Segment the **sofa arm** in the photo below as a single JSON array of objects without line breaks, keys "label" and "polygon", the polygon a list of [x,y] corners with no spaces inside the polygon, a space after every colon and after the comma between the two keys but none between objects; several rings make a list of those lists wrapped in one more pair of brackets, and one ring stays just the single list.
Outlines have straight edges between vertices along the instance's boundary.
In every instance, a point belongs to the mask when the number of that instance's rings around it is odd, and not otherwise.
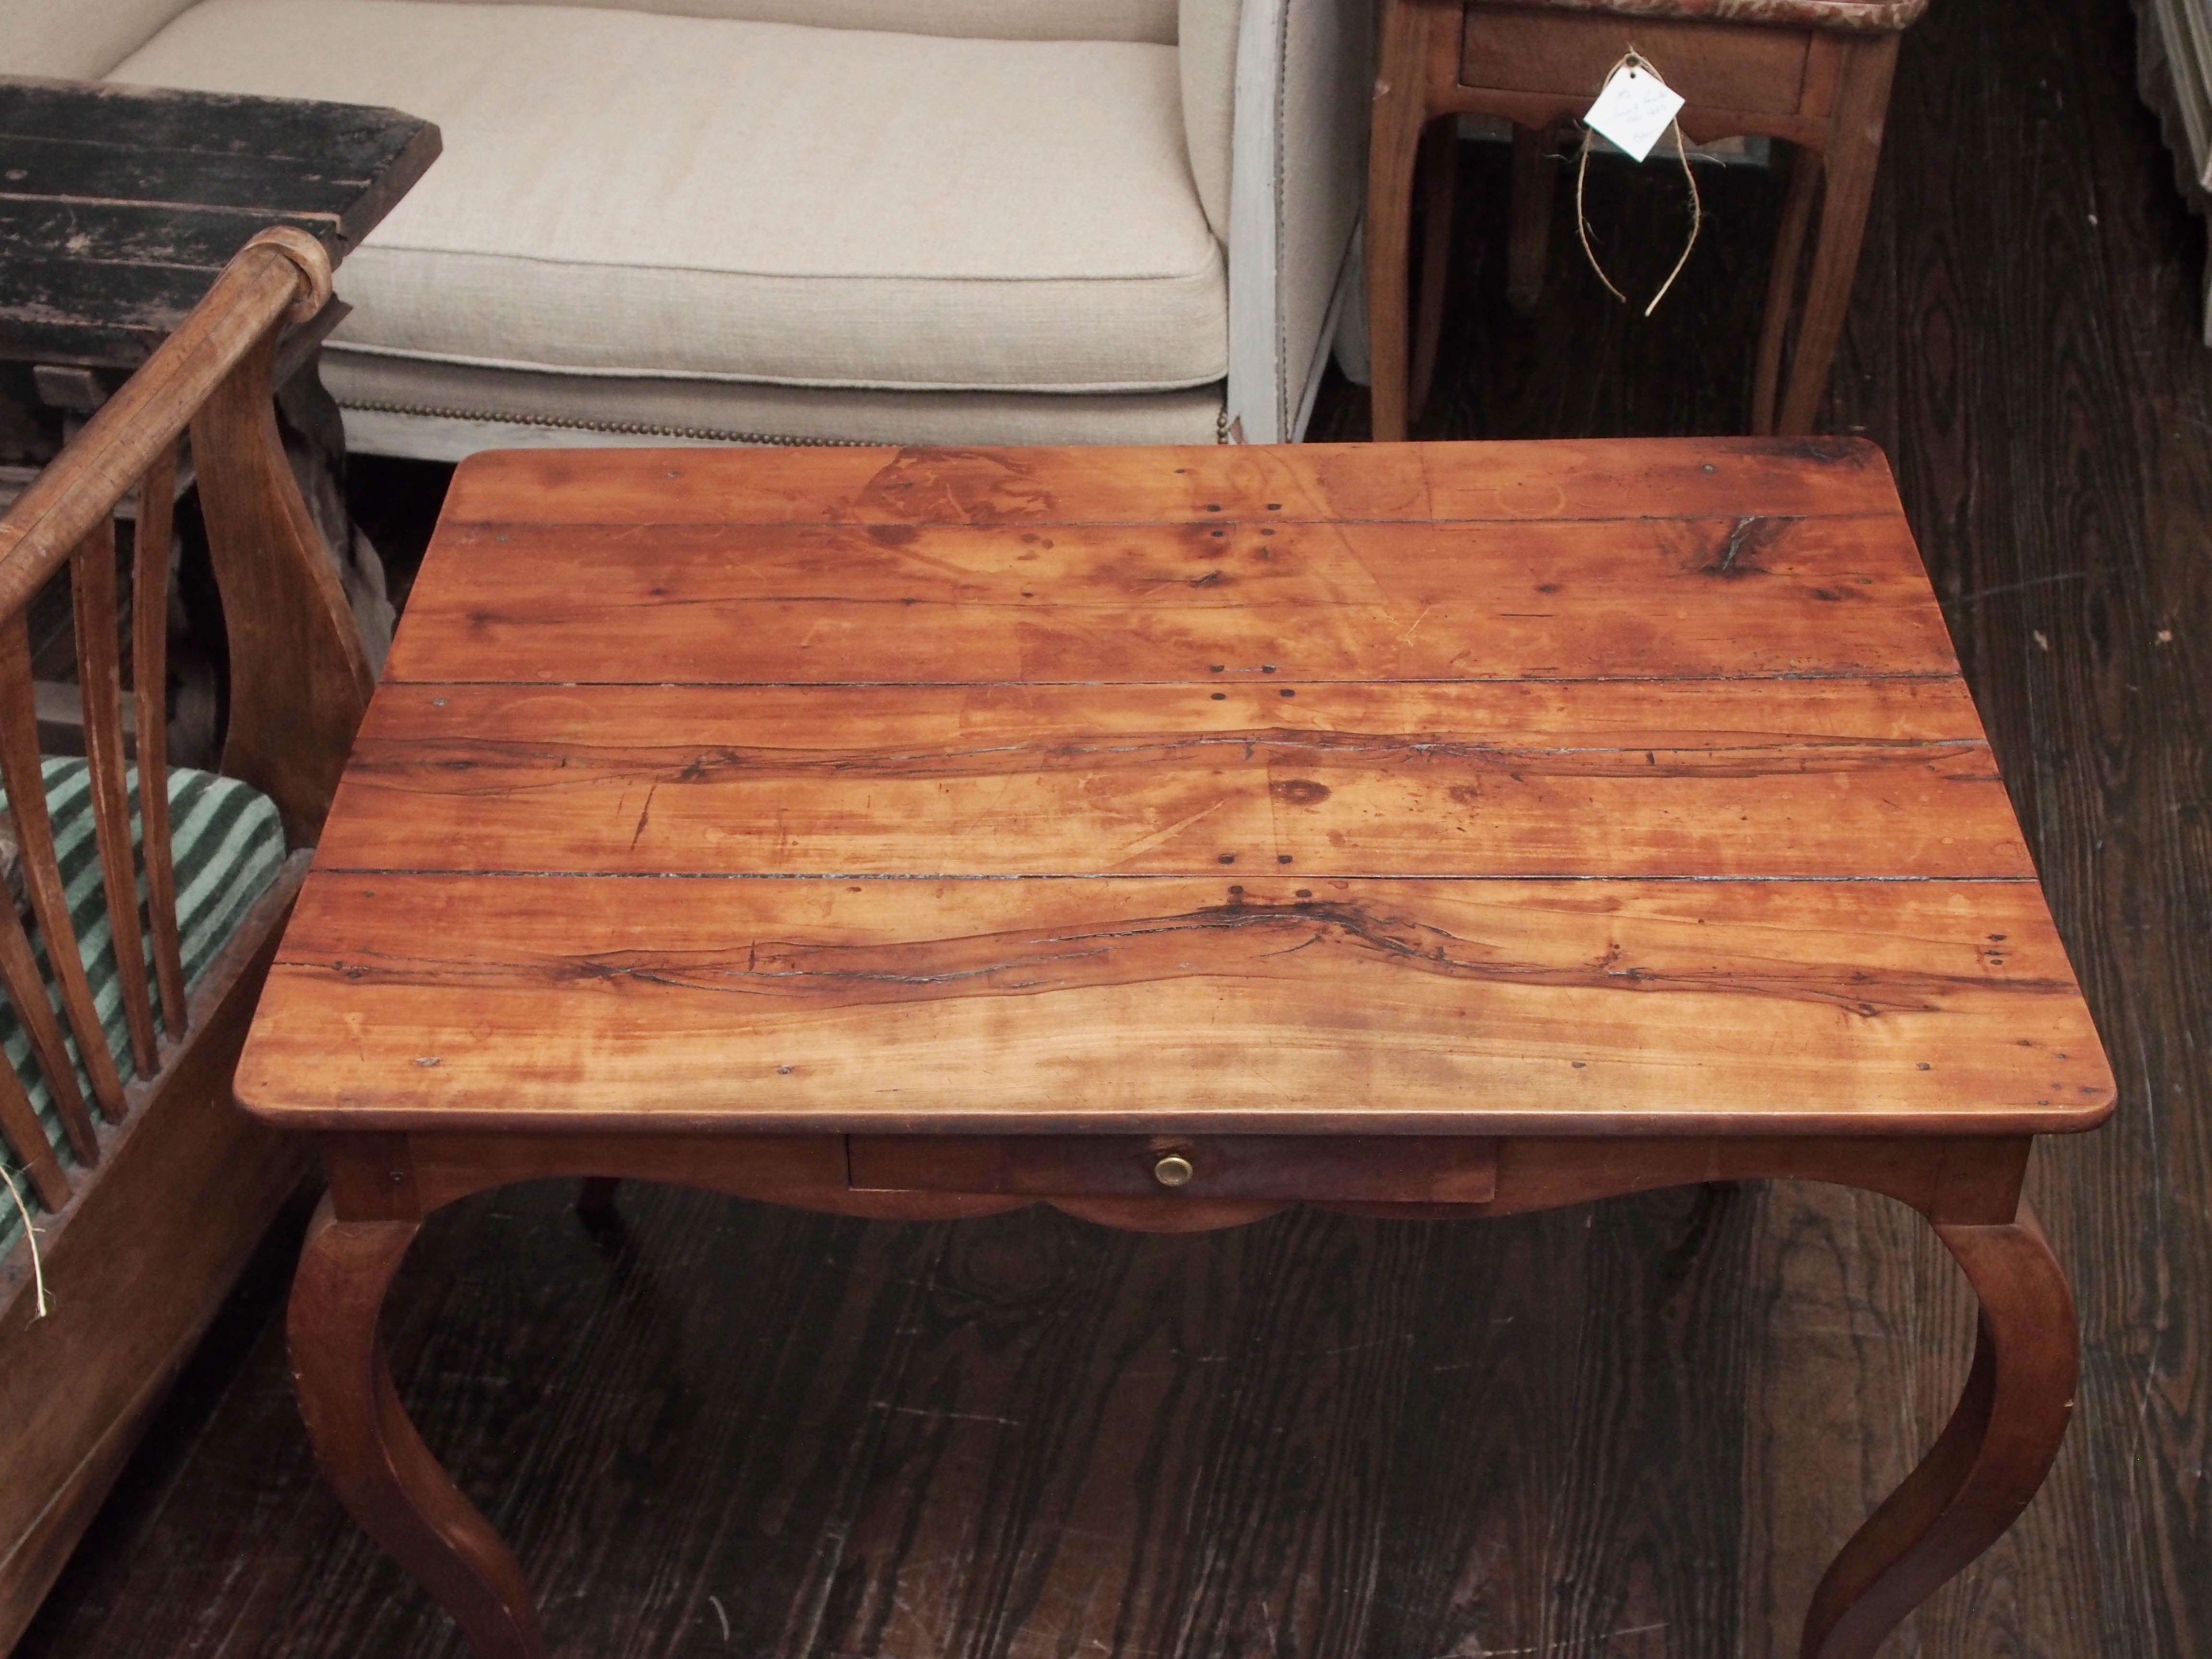
[{"label": "sofa arm", "polygon": [[1294,441],[1304,428],[1345,291],[1364,177],[1375,16],[1372,0],[1245,0],[1237,49],[1229,238],[1230,351],[1227,412],[1231,434],[1249,442]]}]

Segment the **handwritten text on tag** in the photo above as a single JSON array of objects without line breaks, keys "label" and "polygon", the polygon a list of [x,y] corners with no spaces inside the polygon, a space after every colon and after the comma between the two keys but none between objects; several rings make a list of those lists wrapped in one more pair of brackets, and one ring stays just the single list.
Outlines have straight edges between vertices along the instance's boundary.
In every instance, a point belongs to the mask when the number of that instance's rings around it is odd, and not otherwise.
[{"label": "handwritten text on tag", "polygon": [[1644,160],[1670,125],[1686,100],[1671,89],[1649,65],[1638,60],[1618,66],[1583,118],[1584,123],[1638,162]]}]

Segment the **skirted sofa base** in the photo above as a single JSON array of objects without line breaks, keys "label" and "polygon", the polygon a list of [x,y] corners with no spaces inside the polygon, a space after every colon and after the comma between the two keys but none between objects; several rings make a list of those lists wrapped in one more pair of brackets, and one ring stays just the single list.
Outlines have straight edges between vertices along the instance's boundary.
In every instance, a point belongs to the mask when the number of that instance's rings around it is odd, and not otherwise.
[{"label": "skirted sofa base", "polygon": [[322,378],[343,412],[349,447],[356,452],[457,460],[483,448],[639,443],[856,443],[902,445],[1203,444],[1224,437],[1224,387],[1219,383],[1189,390],[1082,395],[1010,392],[940,392],[797,386],[679,378],[528,373],[332,349],[323,354]]}]

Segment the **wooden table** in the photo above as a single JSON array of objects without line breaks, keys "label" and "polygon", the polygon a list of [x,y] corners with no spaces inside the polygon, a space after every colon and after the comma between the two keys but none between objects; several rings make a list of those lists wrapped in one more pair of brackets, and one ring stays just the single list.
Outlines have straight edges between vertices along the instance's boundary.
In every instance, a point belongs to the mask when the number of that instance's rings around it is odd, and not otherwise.
[{"label": "wooden table", "polygon": [[320,1138],[331,1181],[295,1288],[290,1333],[302,1407],[325,1470],[349,1509],[458,1618],[480,1659],[524,1659],[541,1648],[523,1575],[408,1425],[374,1335],[384,1290],[426,1213],[489,1186],[544,1176],[645,1178],[866,1217],[975,1217],[1041,1200],[1111,1226],[1182,1231],[1248,1223],[1297,1200],[1385,1217],[1498,1215],[1670,1185],[1760,1176],[1834,1181],[1891,1194],[1924,1213],[1981,1297],[1980,1345],[1958,1413],[1932,1453],[1836,1559],[1808,1616],[1806,1654],[1856,1656],[2006,1528],[2039,1486],[2066,1424],[2078,1352],[2068,1286],[2019,1194],[2033,1136],[2096,1124],[2114,1090],[1878,451],[1820,440],[1115,450],[541,452],[477,456],[460,470],[237,1073],[249,1109]]},{"label": "wooden table", "polygon": [[441,152],[437,126],[395,110],[100,83],[0,77],[0,359],[130,373],[173,331],[231,258],[258,231],[283,223],[314,234],[336,266],[405,194]]},{"label": "wooden table", "polygon": [[[441,153],[436,125],[390,109],[100,83],[0,77],[0,507],[13,500],[71,434],[181,323],[230,258],[259,231],[285,225],[315,237],[334,268],[397,204]],[[381,571],[355,573],[361,552],[344,505],[344,434],[340,412],[319,380],[319,346],[349,307],[335,299],[289,332],[272,376],[289,443],[313,459],[303,478],[308,504],[349,592],[367,581],[381,605]],[[362,620],[365,644],[379,660],[388,641],[389,606]],[[180,492],[193,481],[189,465],[179,472]]]}]

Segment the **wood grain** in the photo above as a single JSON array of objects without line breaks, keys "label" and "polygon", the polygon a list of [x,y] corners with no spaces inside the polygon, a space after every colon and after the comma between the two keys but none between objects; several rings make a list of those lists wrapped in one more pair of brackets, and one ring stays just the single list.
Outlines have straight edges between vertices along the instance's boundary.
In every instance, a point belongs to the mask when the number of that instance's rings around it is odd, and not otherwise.
[{"label": "wood grain", "polygon": [[457,470],[441,519],[445,524],[1019,526],[1218,523],[1342,523],[1890,514],[1896,505],[1887,461],[1876,447],[1850,437],[1808,437],[1783,444],[1721,438],[1695,444],[1491,443],[1381,453],[1363,445],[1217,446],[1177,448],[885,449],[849,447],[667,452],[647,467],[620,451],[568,448],[470,459]]},{"label": "wood grain", "polygon": [[[9,906],[0,926],[0,975],[38,1055],[84,1178],[66,1182],[12,1071],[0,1096],[0,1121],[52,1213],[0,1266],[0,1346],[9,1378],[0,1457],[14,1473],[0,1509],[0,1646],[11,1645],[83,1529],[182,1357],[214,1313],[301,1170],[301,1148],[235,1115],[229,1103],[234,1066],[272,951],[309,860],[296,850],[187,988],[179,961],[161,734],[167,719],[164,640],[177,441],[187,424],[233,650],[228,713],[233,732],[288,732],[295,746],[267,775],[299,842],[312,842],[352,727],[332,725],[334,675],[358,716],[366,686],[345,675],[352,630],[329,646],[311,605],[287,612],[329,574],[320,544],[296,533],[304,513],[270,415],[270,352],[280,324],[329,302],[328,257],[313,240],[269,231],[216,277],[205,303],[82,428],[0,520],[0,762],[41,944],[77,1049],[66,1048],[21,922]],[[27,614],[66,563],[99,860],[135,1075],[126,1087],[110,1048],[66,906],[38,749]],[[127,778],[115,518],[122,495],[139,490],[131,631],[142,802],[149,803],[136,836]],[[142,840],[154,951],[150,973],[137,896]],[[80,1058],[107,1126],[92,1125],[76,1083]],[[159,1041],[151,987],[159,979],[169,1042]]]},{"label": "wood grain", "polygon": [[40,1123],[20,1077],[11,1067],[0,1068],[0,1135],[41,1203],[51,1212],[63,1208],[71,1193],[71,1185],[44,1126]]},{"label": "wood grain", "polygon": [[1710,20],[1657,19],[1636,13],[1564,18],[1550,9],[1477,7],[1468,9],[1460,54],[1459,76],[1463,85],[1593,98],[1625,53],[1634,49],[1661,67],[1669,86],[1690,103],[1721,109],[1785,115],[1800,112],[1811,32],[1748,23],[1735,27]]},{"label": "wood grain", "polygon": [[[1320,1200],[1447,1205],[1487,1204],[1498,1195],[1498,1146],[1474,1138],[1385,1138],[1350,1148],[1344,1141],[1263,1137],[852,1137],[847,1142],[848,1178],[852,1188],[1132,1198]],[[1171,1176],[1163,1173],[1163,1161],[1179,1160]]]},{"label": "wood grain", "polygon": [[0,984],[17,1013],[43,1076],[47,1079],[64,1136],[77,1162],[88,1168],[98,1164],[100,1156],[98,1134],[40,964],[33,950],[22,915],[11,905],[0,908]]},{"label": "wood grain", "polygon": [[[1772,443],[1273,451],[1055,451],[483,456],[463,468],[336,805],[238,1085],[247,1108],[301,1127],[1138,1128],[1498,1133],[2084,1127],[2109,1103],[2104,1072],[1902,519],[1867,508],[1880,460],[1858,447]],[[1804,516],[1710,515],[1722,460],[1774,496],[1843,509]],[[1547,522],[1449,517],[1495,486],[1502,464],[1559,515]],[[1313,520],[1322,509],[1378,513],[1417,474],[1428,519]],[[1188,508],[1194,477],[1220,520],[1141,522],[1153,503]],[[1103,507],[1102,480],[1130,485],[1121,523],[1056,523]],[[728,521],[668,523],[716,499]]]},{"label": "wood grain", "polygon": [[[343,760],[366,708],[372,677],[349,602],[289,466],[268,389],[276,336],[269,330],[249,347],[191,414],[191,431],[212,559],[222,592],[230,657],[231,700],[222,768],[272,797],[293,845],[312,843],[320,831]],[[248,252],[275,251],[264,240]]]},{"label": "wood grain", "polygon": [[1895,517],[1787,518],[1739,514],[1705,518],[1466,525],[1207,526],[964,530],[935,526],[448,526],[433,544],[386,672],[404,681],[833,683],[843,681],[1181,681],[1270,674],[1327,679],[1947,674],[1955,666],[1908,535]]},{"label": "wood grain", "polygon": [[105,519],[72,557],[70,570],[89,790],[94,811],[95,837],[119,991],[136,1073],[149,1078],[159,1068],[159,1048],[138,897],[139,883],[125,750],[119,650],[117,555],[112,520]]},{"label": "wood grain", "polygon": [[0,1377],[13,1479],[0,1495],[0,1641],[14,1642],[31,1618],[126,1455],[282,1203],[305,1177],[308,1149],[224,1107],[228,1070],[242,1037],[287,908],[305,872],[305,857],[296,855],[192,990],[194,1041],[167,1049],[161,1072],[131,1085],[131,1113],[107,1138],[101,1168],[80,1182],[67,1205],[40,1222],[49,1310],[40,1317],[23,1253],[14,1254],[1,1280],[0,1350],[21,1361]]},{"label": "wood grain", "polygon": [[[1322,883],[1301,890],[1295,877],[938,882],[318,875],[309,882],[238,1077],[240,1099],[269,1118],[301,1127],[653,1126],[915,1129],[1168,1127],[1490,1133],[1647,1127],[1686,1133],[2089,1125],[2106,1109],[2101,1058],[2031,883]],[[1130,1065],[1129,1031],[1142,1030],[1144,1065]]]},{"label": "wood grain", "polygon": [[144,87],[0,77],[0,353],[21,361],[135,368],[179,328],[234,255],[270,225],[290,225],[315,238],[335,264],[390,210],[440,153],[438,129],[398,112],[306,100],[256,98]]},{"label": "wood grain", "polygon": [[[746,1136],[851,1134],[845,1181],[763,1185],[766,1198],[919,1218],[988,1209],[1028,1192],[1107,1226],[1180,1231],[1255,1224],[1291,1200],[1412,1202],[1422,1216],[1496,1199],[1498,1138],[1861,1135],[1869,1170],[1900,1155],[1948,1202],[1949,1137],[1981,1134],[2012,1160],[2002,1204],[1975,1224],[2008,1229],[2028,1134],[2093,1126],[2111,1107],[2112,1080],[1941,641],[1940,617],[1898,514],[1709,517],[1702,483],[1652,495],[1638,518],[1270,524],[1285,504],[1221,489],[1218,522],[1063,526],[1054,452],[904,453],[860,492],[824,485],[812,524],[608,522],[684,459],[647,452],[552,477],[570,514],[443,527],[237,1075],[240,1103],[274,1123],[323,1130],[333,1191],[290,1304],[295,1368],[319,1458],[349,1510],[458,1620],[481,1659],[538,1659],[543,1644],[528,1580],[407,1421],[374,1340],[383,1291],[431,1200],[461,1181],[420,1130],[511,1146],[516,1173],[625,1174],[653,1134],[726,1134],[684,1177],[724,1186],[756,1177]],[[2055,1301],[1978,1279],[2003,1384],[1850,1543],[1808,1619],[1808,1653],[1858,1659],[2011,1518],[1982,1488],[2027,1496],[2046,1469],[2071,1389],[2072,1328],[2049,1333]],[[1388,1170],[1369,1138],[1465,1136],[1480,1147],[1480,1192],[1446,1187],[1410,1143]],[[1791,711],[1751,706],[1782,669],[1785,702],[1826,698],[1826,734],[1744,736]],[[1590,453],[1521,457],[1560,501],[1592,497]],[[781,457],[710,457],[706,482],[781,481]],[[1852,625],[1862,591],[1901,618],[1899,657]],[[1686,446],[1632,444],[1612,453],[1621,475],[1680,468]],[[492,500],[542,461],[491,455],[472,464]],[[1844,453],[1771,446],[1817,492]],[[1129,451],[1090,471],[1171,476],[1180,452]],[[1531,583],[1540,611],[1452,605]],[[1424,475],[1448,483],[1482,462],[1421,451]],[[908,506],[915,522],[847,522],[856,506]],[[2021,1367],[2023,1348],[2067,1355],[2067,1373]],[[669,684],[711,653],[718,684]],[[1582,1196],[1642,1186],[1629,1165]]]},{"label": "wood grain", "polygon": [[158,450],[138,488],[139,511],[132,540],[132,653],[138,811],[143,827],[140,849],[146,884],[153,959],[165,1026],[172,1042],[184,1040],[190,1015],[176,913],[167,760],[168,706],[167,636],[177,447]]},{"label": "wood grain", "polygon": [[302,1410],[326,1479],[377,1539],[455,1612],[472,1652],[480,1659],[537,1659],[542,1642],[526,1587],[509,1552],[442,1471],[420,1439],[397,1398],[377,1325],[387,1285],[415,1236],[411,1223],[334,1224],[327,1199],[307,1232],[288,1334]]},{"label": "wood grain", "polygon": [[0,612],[12,613],[25,606],[179,435],[199,405],[283,316],[301,294],[303,270],[280,248],[265,244],[243,254],[207,289],[208,303],[176,329],[161,362],[149,374],[135,375],[88,420],[72,444],[23,491],[0,525]]},{"label": "wood grain", "polygon": [[[1337,1212],[1381,1219],[1427,1220],[1512,1216],[1611,1196],[1755,1180],[1827,1182],[1897,1200],[1938,1224],[1994,1225],[2017,1215],[2031,1139],[1976,1134],[1875,1139],[1848,1135],[1466,1138],[1386,1135],[1316,1144],[1292,1137],[750,1134],[568,1132],[525,1137],[439,1131],[341,1135],[324,1141],[335,1212],[345,1221],[414,1220],[493,1188],[566,1177],[610,1186],[586,1224],[609,1218],[624,1182],[672,1184],[834,1213],[915,1221],[1003,1213],[1039,1197],[1061,1206],[1084,1194],[1044,1183],[1079,1171],[1089,1196],[1145,1197],[1122,1214],[1208,1207],[1204,1188],[1163,1195],[1156,1184],[1131,1190],[1126,1161],[1133,1147],[1181,1146],[1202,1176],[1204,1164],[1288,1186]],[[981,1170],[982,1188],[963,1193],[951,1185],[961,1164]],[[869,1185],[875,1174],[900,1177],[898,1184]]]},{"label": "wood grain", "polygon": [[[633,1651],[1032,1659],[1073,1651],[1154,1656],[1540,1653],[1620,1659],[1795,1659],[1806,1601],[1838,1544],[1939,1431],[1967,1371],[1972,1300],[1924,1226],[1892,1200],[1826,1187],[1749,1186],[1710,1212],[1673,1193],[1483,1224],[1387,1224],[1297,1211],[1231,1234],[1132,1238],[1039,1209],[955,1226],[861,1224],[667,1188],[624,1186],[613,1231],[578,1226],[573,1184],[542,1183],[468,1200],[431,1219],[391,1304],[400,1388],[426,1435],[471,1492],[502,1493],[500,1520],[549,1603],[549,1642],[566,1659]],[[2030,1185],[2081,1303],[2081,1405],[2045,1492],[1977,1567],[1917,1613],[1885,1651],[1925,1659],[2058,1659],[2212,1649],[2212,1575],[2201,1502],[2208,1403],[2208,1079],[2197,1039],[2212,1005],[2205,753],[2212,394],[2196,334],[2199,246],[2133,82],[2131,15],[2086,0],[1944,0],[1908,38],[1831,413],[1887,445],[2068,941],[2123,1079],[2123,1108],[2100,1133],[2042,1146]],[[351,1527],[309,1466],[277,1340],[253,1343],[250,1321],[209,1357],[20,1652],[27,1659],[187,1659],[216,1641],[243,1659],[385,1659],[451,1650],[451,1628]],[[1729,430],[1740,423],[1778,185],[1752,167],[1705,173],[1707,206],[1742,233],[1705,237],[1685,281],[1650,324],[1610,304],[1579,262],[1563,191],[1551,280],[1535,319],[1516,318],[1480,242],[1504,222],[1504,158],[1471,144],[1433,430],[1469,437]],[[1590,173],[1592,217],[1673,258],[1680,179],[1600,161]],[[1336,382],[1323,395],[1318,429],[1350,437],[1364,426],[1364,394]],[[1960,167],[1966,150],[2017,164]]]},{"label": "wood grain", "polygon": [[0,621],[0,776],[4,778],[11,818],[21,848],[26,889],[76,1052],[102,1115],[112,1123],[122,1121],[125,1109],[121,1077],[103,1032],[66,900],[64,881],[58,864],[37,745],[34,696],[24,619],[19,611]]},{"label": "wood grain", "polygon": [[1114,688],[641,689],[622,695],[471,686],[388,689],[355,749],[339,811],[321,845],[322,868],[700,874],[1253,874],[2027,877],[2033,874],[1971,707],[1954,682],[1654,684],[1626,699],[1609,685],[1286,685],[1272,681],[1224,690]]},{"label": "wood grain", "polygon": [[[1032,1659],[1074,1644],[1192,1658],[1235,1644],[1315,1654],[1498,1650],[1617,1632],[1612,1650],[1645,1659],[1709,1654],[1732,1627],[1739,1453],[1755,1404],[1735,1389],[1756,1222],[1746,1202],[1701,1229],[1686,1197],[1667,1195],[1480,1225],[1384,1224],[1299,1210],[1224,1234],[1159,1238],[1112,1232],[1042,1208],[951,1226],[863,1224],[669,1189],[625,1187],[614,1226],[590,1235],[571,1213],[572,1188],[539,1183],[458,1206],[430,1221],[394,1292],[387,1324],[404,1402],[472,1492],[507,1486],[498,1515],[532,1582],[586,1589],[549,1601],[550,1650],[570,1656],[654,1643],[676,1654],[842,1652]],[[244,1653],[415,1653],[453,1640],[451,1626],[353,1528],[315,1476],[273,1339],[211,1376],[26,1646],[42,1659],[141,1632],[154,1654],[184,1651],[159,1610],[185,1596]]]}]

